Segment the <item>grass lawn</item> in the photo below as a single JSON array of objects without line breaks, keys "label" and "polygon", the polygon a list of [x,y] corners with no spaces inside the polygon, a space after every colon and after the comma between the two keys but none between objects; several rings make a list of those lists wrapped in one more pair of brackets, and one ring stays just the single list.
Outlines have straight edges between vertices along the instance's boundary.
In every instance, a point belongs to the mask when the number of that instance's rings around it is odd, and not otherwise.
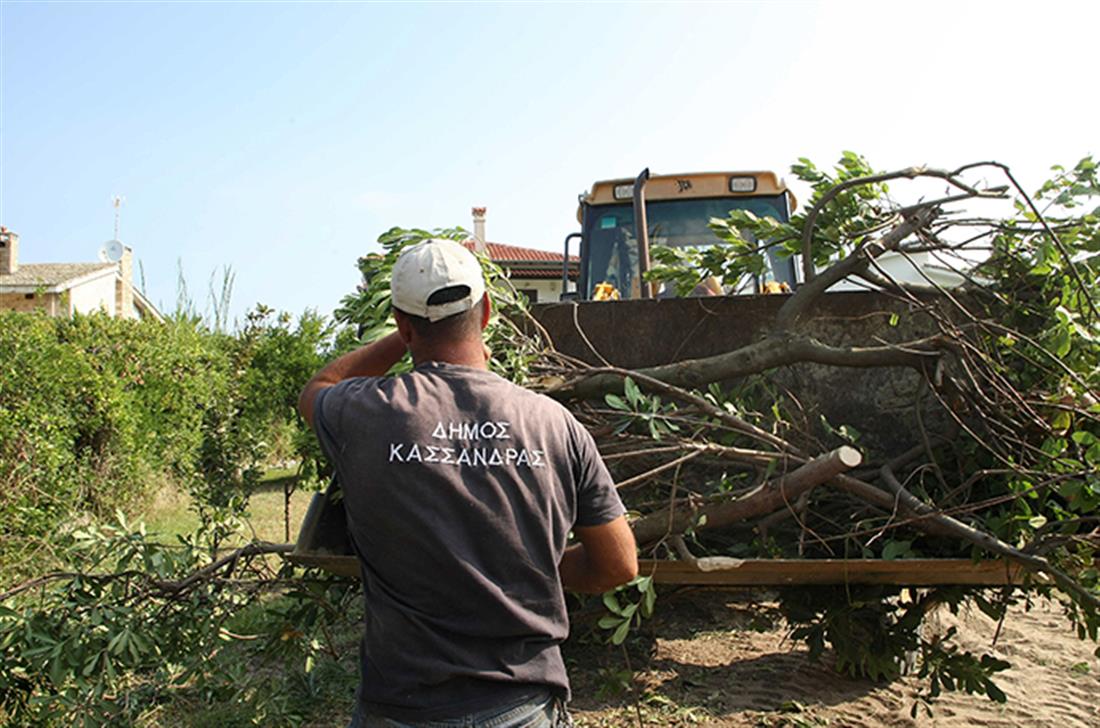
[{"label": "grass lawn", "polygon": [[[273,469],[266,472],[250,496],[247,521],[255,539],[280,543],[293,542],[297,535],[300,524],[312,496],[312,491],[298,489],[292,494],[290,502],[289,537],[284,511],[284,487],[293,481],[295,471],[291,469]],[[149,506],[136,516],[145,522],[148,532],[168,541],[174,541],[175,536],[193,532],[199,525],[198,515],[192,507],[190,495],[173,484],[166,484],[158,489]],[[242,537],[242,543],[250,539]]]},{"label": "grass lawn", "polygon": [[[350,717],[355,687],[358,680],[357,645],[360,634],[361,604],[355,600],[349,613],[327,635],[326,650],[313,669],[308,669],[293,642],[302,638],[293,620],[283,623],[282,610],[294,610],[298,604],[282,594],[272,593],[232,616],[225,625],[230,632],[248,636],[246,641],[229,641],[210,663],[210,675],[219,675],[214,693],[194,686],[171,690],[171,696],[152,708],[135,723],[140,728],[167,726],[194,728],[216,725],[232,728],[257,725],[288,726],[344,726]],[[289,539],[285,512],[284,487],[294,482],[294,469],[268,470],[250,495],[246,530],[238,537],[241,544],[253,539],[281,543],[295,540],[313,491],[298,489],[290,498]],[[137,515],[153,537],[166,543],[195,530],[200,524],[188,493],[172,484],[159,487],[150,505]],[[276,652],[264,647],[266,634],[285,629],[290,641],[275,641]],[[225,681],[225,674],[238,674],[236,681]]]}]

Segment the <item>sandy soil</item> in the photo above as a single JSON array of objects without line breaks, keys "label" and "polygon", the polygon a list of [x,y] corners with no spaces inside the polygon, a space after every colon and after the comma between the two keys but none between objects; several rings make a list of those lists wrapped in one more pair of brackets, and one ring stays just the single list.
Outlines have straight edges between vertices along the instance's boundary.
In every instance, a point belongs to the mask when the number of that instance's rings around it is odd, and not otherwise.
[{"label": "sandy soil", "polygon": [[[1028,610],[1013,608],[994,647],[989,650],[997,625],[977,611],[956,616],[944,611],[933,616],[933,628],[958,627],[960,647],[979,654],[987,650],[1014,665],[994,679],[1008,696],[1007,704],[996,704],[983,695],[946,693],[933,705],[933,715],[910,716],[919,684],[911,676],[888,685],[836,675],[826,658],[815,664],[802,646],[785,640],[785,628],[773,610],[741,592],[696,592],[660,606],[652,626],[655,637],[634,642],[627,653],[571,644],[566,651],[574,687],[573,715],[579,727],[593,727],[646,726],[794,727],[828,726],[961,728],[968,725],[995,728],[1053,726],[1060,728],[1100,728],[1100,660],[1093,655],[1096,644],[1077,640],[1056,603],[1042,601]],[[605,696],[629,658],[634,671],[633,691]]]}]

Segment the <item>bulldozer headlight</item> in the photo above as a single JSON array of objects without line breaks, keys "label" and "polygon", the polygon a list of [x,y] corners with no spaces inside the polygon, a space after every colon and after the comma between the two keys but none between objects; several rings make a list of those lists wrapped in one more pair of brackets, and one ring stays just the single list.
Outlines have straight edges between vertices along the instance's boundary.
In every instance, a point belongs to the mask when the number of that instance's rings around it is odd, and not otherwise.
[{"label": "bulldozer headlight", "polygon": [[757,181],[755,177],[747,176],[737,176],[729,178],[729,191],[735,193],[743,193],[756,191]]},{"label": "bulldozer headlight", "polygon": [[624,184],[614,185],[613,193],[614,198],[618,200],[623,199],[632,199],[634,192],[634,185],[632,184]]}]

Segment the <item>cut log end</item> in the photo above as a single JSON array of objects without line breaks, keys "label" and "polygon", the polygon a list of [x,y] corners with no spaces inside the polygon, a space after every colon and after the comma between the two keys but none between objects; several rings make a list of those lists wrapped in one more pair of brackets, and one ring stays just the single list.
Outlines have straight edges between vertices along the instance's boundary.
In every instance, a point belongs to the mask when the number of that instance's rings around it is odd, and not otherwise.
[{"label": "cut log end", "polygon": [[862,454],[854,448],[845,445],[834,451],[840,463],[849,469],[854,468],[862,463]]}]

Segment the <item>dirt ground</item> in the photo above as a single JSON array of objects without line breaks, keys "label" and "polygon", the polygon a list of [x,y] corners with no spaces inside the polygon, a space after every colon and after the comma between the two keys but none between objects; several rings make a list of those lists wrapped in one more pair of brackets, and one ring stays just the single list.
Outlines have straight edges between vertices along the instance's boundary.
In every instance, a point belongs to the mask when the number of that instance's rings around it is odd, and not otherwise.
[{"label": "dirt ground", "polygon": [[[945,693],[933,706],[933,715],[909,716],[918,688],[917,678],[907,677],[891,684],[849,679],[832,671],[827,656],[815,664],[803,646],[786,640],[782,620],[756,595],[743,592],[697,591],[659,606],[651,627],[656,637],[635,639],[627,652],[575,643],[567,645],[566,656],[574,687],[573,716],[579,727],[688,726],[807,728],[812,726],[961,728],[968,725],[995,728],[1054,726],[1061,728],[1100,728],[1100,660],[1094,656],[1095,643],[1077,640],[1056,602],[1035,602],[1029,611],[1013,607],[991,652],[1014,665],[993,679],[1008,695],[1007,704],[996,704],[983,695]],[[958,626],[960,647],[979,654],[989,649],[998,625],[977,611],[956,616],[944,610],[932,616],[934,629]],[[635,674],[632,683],[624,672],[628,659]]]}]

